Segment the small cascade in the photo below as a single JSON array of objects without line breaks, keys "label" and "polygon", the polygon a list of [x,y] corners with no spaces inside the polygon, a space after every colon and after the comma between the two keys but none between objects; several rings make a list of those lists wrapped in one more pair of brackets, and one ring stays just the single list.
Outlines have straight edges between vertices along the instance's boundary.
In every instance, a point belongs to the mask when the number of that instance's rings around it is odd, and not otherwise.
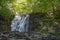
[{"label": "small cascade", "polygon": [[11,31],[15,31],[22,32],[28,32],[29,22],[29,15],[27,14],[24,15],[24,14],[20,16],[16,11],[16,13],[15,17],[12,21],[11,27]]}]

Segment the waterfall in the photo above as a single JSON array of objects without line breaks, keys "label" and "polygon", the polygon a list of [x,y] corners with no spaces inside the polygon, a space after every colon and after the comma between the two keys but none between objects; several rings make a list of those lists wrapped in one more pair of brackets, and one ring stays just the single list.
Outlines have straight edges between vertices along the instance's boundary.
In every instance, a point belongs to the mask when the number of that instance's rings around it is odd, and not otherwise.
[{"label": "waterfall", "polygon": [[16,12],[15,18],[12,20],[11,29],[11,31],[15,31],[22,32],[28,32],[29,24],[29,15],[28,14],[22,15],[21,16]]}]

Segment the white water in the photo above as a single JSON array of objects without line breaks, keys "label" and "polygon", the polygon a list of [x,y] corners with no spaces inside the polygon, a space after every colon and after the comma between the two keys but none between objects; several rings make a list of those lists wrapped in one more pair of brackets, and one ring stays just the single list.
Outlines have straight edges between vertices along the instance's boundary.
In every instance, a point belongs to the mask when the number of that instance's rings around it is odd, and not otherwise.
[{"label": "white water", "polygon": [[11,31],[15,31],[22,32],[28,32],[29,22],[29,15],[28,14],[24,15],[21,15],[21,16],[16,12],[15,18],[12,20],[11,29]]}]

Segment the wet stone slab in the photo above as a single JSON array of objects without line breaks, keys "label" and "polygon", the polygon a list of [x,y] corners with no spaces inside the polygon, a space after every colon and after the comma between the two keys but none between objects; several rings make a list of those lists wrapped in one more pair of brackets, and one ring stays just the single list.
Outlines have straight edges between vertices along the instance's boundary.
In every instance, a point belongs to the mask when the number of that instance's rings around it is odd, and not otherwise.
[{"label": "wet stone slab", "polygon": [[27,40],[25,39],[19,39],[9,38],[9,40]]},{"label": "wet stone slab", "polygon": [[3,31],[0,35],[0,40],[26,40],[26,38],[24,34],[25,33],[18,33],[20,32],[14,33],[16,32],[10,33],[12,32],[7,33],[3,33]]}]

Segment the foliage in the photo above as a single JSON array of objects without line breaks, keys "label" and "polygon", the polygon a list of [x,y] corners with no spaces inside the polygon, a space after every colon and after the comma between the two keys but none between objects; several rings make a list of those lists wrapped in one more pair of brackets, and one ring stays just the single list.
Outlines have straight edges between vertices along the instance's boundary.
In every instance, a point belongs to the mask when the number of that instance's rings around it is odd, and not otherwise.
[{"label": "foliage", "polygon": [[[44,33],[47,34],[45,33],[50,33],[55,34],[55,33],[59,34],[60,24],[59,26],[60,22],[59,19],[60,21],[60,6],[59,8],[60,5],[59,4],[60,0],[0,0],[0,21],[1,25],[0,23],[1,27],[0,28],[5,30],[4,28],[6,27],[6,31],[7,29],[8,31],[7,27],[10,27],[11,21],[13,18],[16,12],[19,12],[21,15],[21,11],[23,14],[29,14],[30,12],[30,17],[32,21],[32,25],[30,25],[34,28],[36,28],[35,31],[38,31],[44,34]],[[57,21],[57,19],[58,19],[58,20]]]},{"label": "foliage", "polygon": [[11,0],[0,0],[0,29],[3,30],[4,30],[5,27],[7,31],[10,27],[10,24],[12,19],[14,15],[14,14],[9,8],[7,4],[14,2]]},{"label": "foliage", "polygon": [[[33,13],[35,14],[31,14],[31,18],[32,22],[31,24],[32,24],[31,28],[32,26],[32,30],[35,29],[35,31],[37,31],[41,33],[42,34],[56,34],[54,35],[59,34],[60,27],[59,23],[60,25],[60,21],[58,19],[54,19],[50,18],[48,19],[46,18],[46,14],[44,13]],[[43,14],[44,14],[44,15],[43,16]],[[34,25],[34,26],[33,27],[33,25]],[[34,27],[35,27],[36,28],[34,28]]]}]

